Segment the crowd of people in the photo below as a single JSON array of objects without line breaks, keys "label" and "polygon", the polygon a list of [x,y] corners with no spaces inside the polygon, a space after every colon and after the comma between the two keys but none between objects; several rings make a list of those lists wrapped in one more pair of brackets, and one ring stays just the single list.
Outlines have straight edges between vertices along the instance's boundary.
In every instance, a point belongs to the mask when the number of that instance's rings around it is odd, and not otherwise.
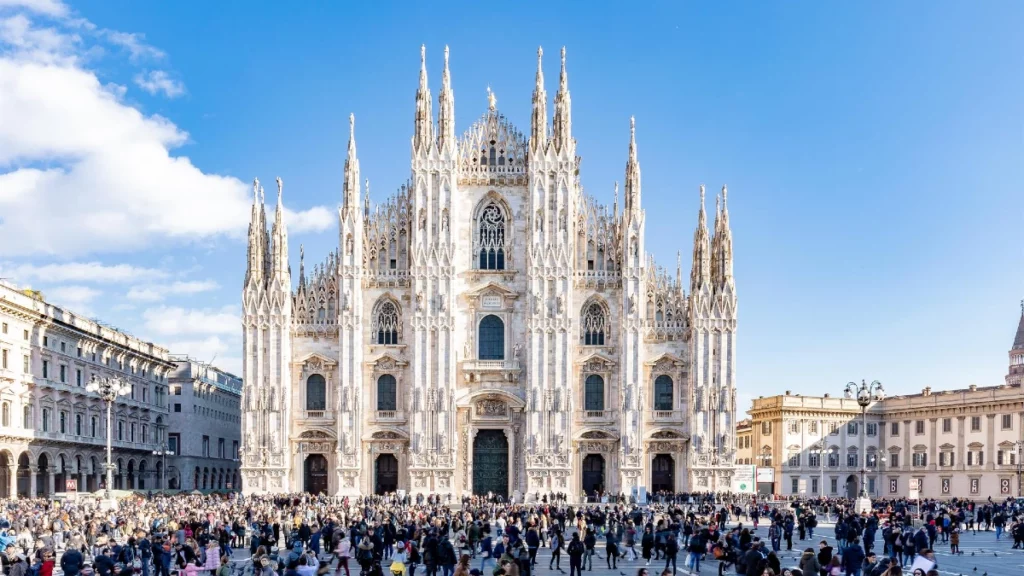
[{"label": "crowd of people", "polygon": [[[545,551],[547,570],[578,576],[603,564],[613,570],[635,569],[637,576],[647,576],[664,563],[661,576],[673,576],[679,570],[698,575],[703,561],[716,560],[718,574],[734,573],[744,576],[929,576],[939,573],[934,551],[943,546],[956,555],[961,533],[992,531],[996,541],[1024,548],[1024,513],[1018,501],[925,501],[913,508],[904,500],[877,500],[872,513],[856,514],[849,500],[821,498],[763,502],[749,495],[707,494],[659,494],[640,504],[622,495],[603,502],[572,502],[564,494],[534,495],[525,502],[508,502],[498,497],[473,497],[454,502],[449,497],[396,495],[351,498],[307,495],[269,496],[213,495],[135,496],[120,501],[114,509],[103,509],[93,501],[55,501],[36,499],[0,501],[0,558],[7,576],[52,576],[58,566],[65,576],[339,576],[460,576],[532,576],[538,569],[538,552]],[[819,523],[830,525],[827,540]]]}]

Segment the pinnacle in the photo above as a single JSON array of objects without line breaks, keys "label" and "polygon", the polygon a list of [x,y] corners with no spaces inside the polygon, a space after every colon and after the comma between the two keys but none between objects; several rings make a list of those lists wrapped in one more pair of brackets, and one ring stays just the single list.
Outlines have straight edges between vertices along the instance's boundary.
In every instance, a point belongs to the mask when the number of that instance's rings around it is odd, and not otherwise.
[{"label": "pinnacle", "polygon": [[1022,312],[1018,327],[1016,333],[1012,349],[1016,350],[1019,349],[1024,349],[1024,302],[1022,302]]}]

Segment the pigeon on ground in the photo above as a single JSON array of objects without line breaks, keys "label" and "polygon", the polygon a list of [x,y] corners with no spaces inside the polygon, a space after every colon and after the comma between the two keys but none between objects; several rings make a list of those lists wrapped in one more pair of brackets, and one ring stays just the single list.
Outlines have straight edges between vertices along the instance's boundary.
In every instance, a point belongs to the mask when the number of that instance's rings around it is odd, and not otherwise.
[{"label": "pigeon on ground", "polygon": [[972,551],[971,555],[972,557],[975,556],[975,552]]}]

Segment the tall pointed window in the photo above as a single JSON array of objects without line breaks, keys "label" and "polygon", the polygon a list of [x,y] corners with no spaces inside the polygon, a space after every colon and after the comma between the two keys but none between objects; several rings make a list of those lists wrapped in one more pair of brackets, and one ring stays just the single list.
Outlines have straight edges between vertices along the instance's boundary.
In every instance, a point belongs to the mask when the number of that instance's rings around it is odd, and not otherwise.
[{"label": "tall pointed window", "polygon": [[317,374],[313,374],[307,379],[306,386],[306,411],[321,411],[326,410],[326,382],[324,376]]},{"label": "tall pointed window", "polygon": [[377,383],[377,411],[393,411],[397,410],[397,385],[396,378],[392,375],[386,374],[379,377]]},{"label": "tall pointed window", "polygon": [[589,346],[603,346],[605,342],[606,316],[601,304],[593,303],[586,307],[581,326],[583,333],[583,344]]},{"label": "tall pointed window", "polygon": [[372,328],[373,340],[375,344],[393,345],[399,343],[399,339],[401,322],[398,307],[394,302],[388,299],[384,299],[375,306],[372,323]]},{"label": "tall pointed window", "polygon": [[673,409],[673,379],[667,375],[661,375],[656,378],[654,386],[654,400],[655,402],[654,409],[658,411],[669,411]]},{"label": "tall pointed window", "polygon": [[589,375],[585,382],[585,392],[584,405],[586,411],[603,411],[605,406],[604,389],[604,381],[602,377],[598,375]]},{"label": "tall pointed window", "polygon": [[492,315],[488,315],[481,320],[479,327],[479,341],[478,358],[481,360],[503,360],[505,355],[504,352],[504,323],[498,316]]},{"label": "tall pointed window", "polygon": [[497,205],[492,203],[484,208],[479,217],[478,242],[479,269],[488,270],[505,270],[505,217],[502,211]]}]

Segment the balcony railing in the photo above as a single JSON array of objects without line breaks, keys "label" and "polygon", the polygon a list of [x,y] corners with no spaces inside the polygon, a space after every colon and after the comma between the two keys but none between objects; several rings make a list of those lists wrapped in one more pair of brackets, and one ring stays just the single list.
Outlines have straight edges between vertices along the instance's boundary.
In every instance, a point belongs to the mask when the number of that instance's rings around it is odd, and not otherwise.
[{"label": "balcony railing", "polygon": [[670,422],[683,423],[685,416],[685,411],[681,410],[653,410],[650,412],[652,420],[660,422]]},{"label": "balcony railing", "polygon": [[586,421],[609,421],[614,420],[617,416],[617,411],[611,410],[582,410],[577,412],[577,417]]},{"label": "balcony railing", "polygon": [[322,410],[305,410],[303,414],[304,419],[313,419],[317,420],[328,419],[333,419],[334,415],[334,411]]},{"label": "balcony railing", "polygon": [[391,410],[378,410],[376,413],[376,420],[379,421],[395,422],[400,421],[404,421],[405,417],[403,411]]}]

